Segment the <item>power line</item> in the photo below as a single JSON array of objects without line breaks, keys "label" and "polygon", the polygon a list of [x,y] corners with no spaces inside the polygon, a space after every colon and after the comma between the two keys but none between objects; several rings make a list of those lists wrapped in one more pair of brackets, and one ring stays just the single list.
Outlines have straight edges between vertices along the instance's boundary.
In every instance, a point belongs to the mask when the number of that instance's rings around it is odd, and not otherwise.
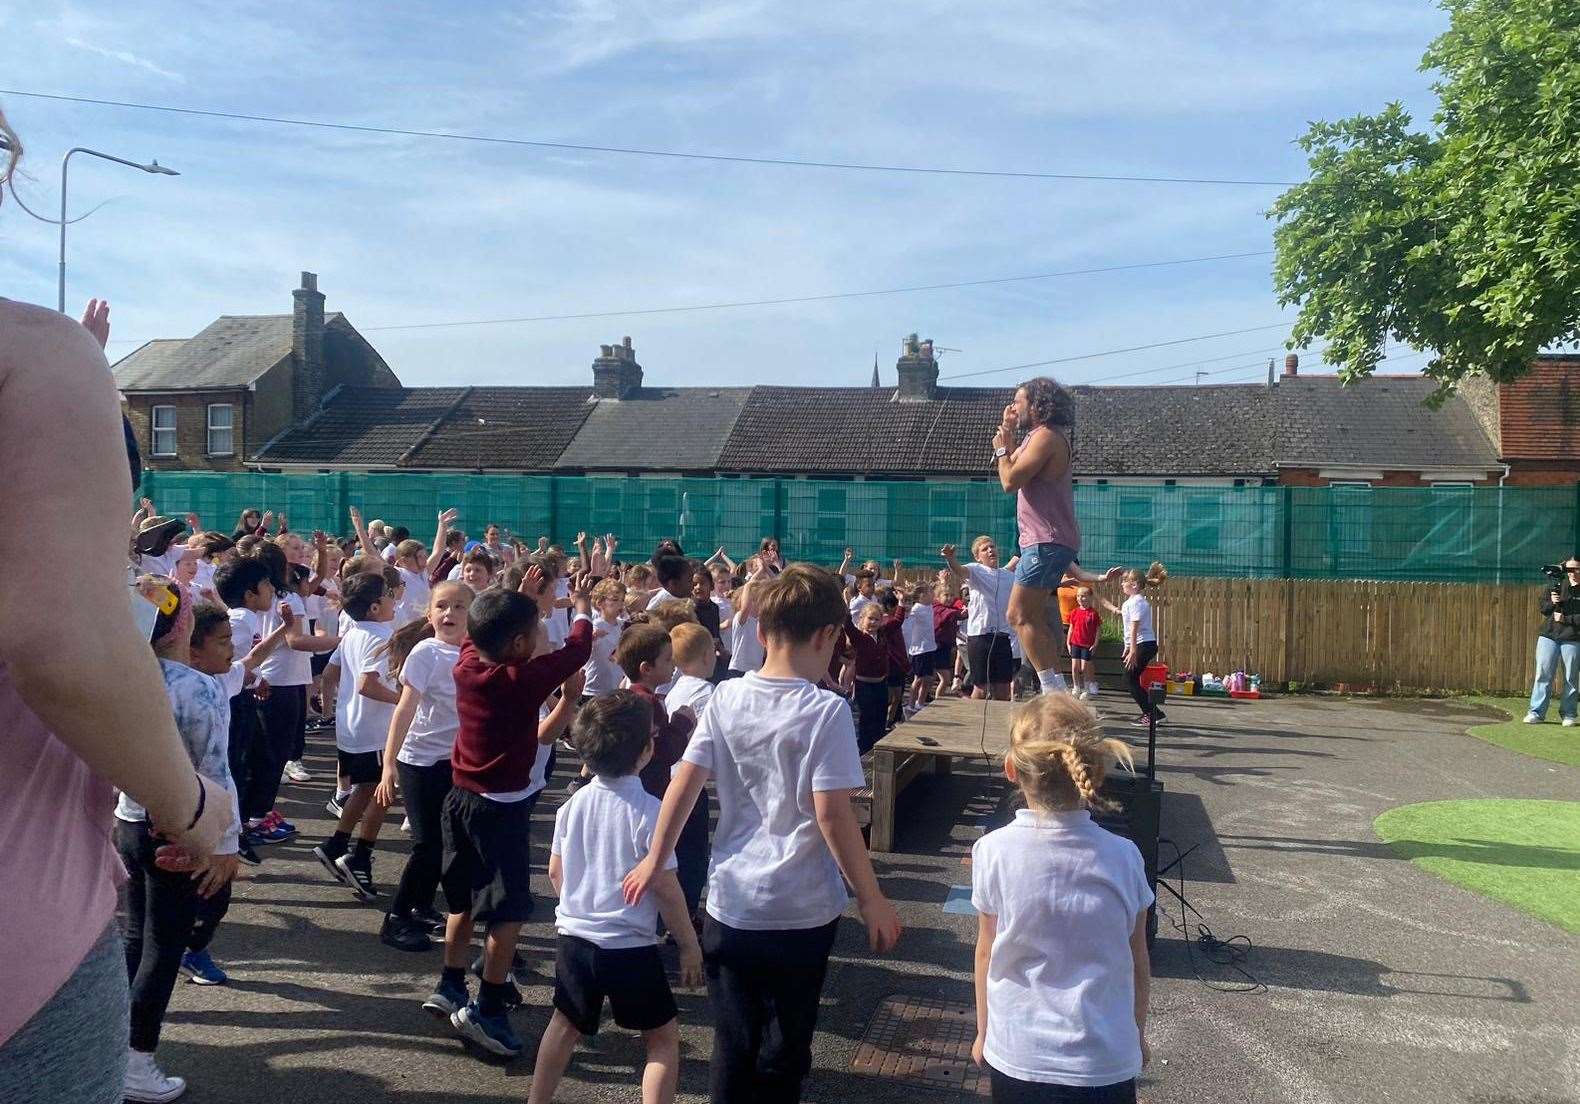
[{"label": "power line", "polygon": [[1271,254],[1270,249],[1242,253],[1066,270],[1035,274],[883,289],[651,308],[642,308],[500,318],[383,325],[358,327],[366,331],[394,331],[532,323],[619,317],[628,317],[765,306],[786,305],[975,287],[1124,271],[1266,256]]},{"label": "power line", "polygon": [[45,100],[212,118],[376,134],[631,156],[770,166],[945,176],[1108,182],[1290,187],[1294,181],[1051,172],[1027,170],[995,170],[763,157],[577,143],[332,122],[75,96],[0,88],[0,94]]},{"label": "power line", "polygon": [[1167,347],[1222,337],[1288,327],[1289,322],[1281,322],[1267,325],[1250,327],[1115,349],[995,368],[940,376],[939,380],[970,378],[1006,372],[1045,367],[1127,353]]}]

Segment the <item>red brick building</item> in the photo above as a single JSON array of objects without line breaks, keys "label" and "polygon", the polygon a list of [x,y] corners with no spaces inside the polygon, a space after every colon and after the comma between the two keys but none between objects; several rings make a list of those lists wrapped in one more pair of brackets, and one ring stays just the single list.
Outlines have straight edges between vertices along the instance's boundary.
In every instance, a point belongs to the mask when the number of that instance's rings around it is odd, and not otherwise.
[{"label": "red brick building", "polygon": [[1482,423],[1497,452],[1500,463],[1507,465],[1509,485],[1565,485],[1580,482],[1580,355],[1544,355],[1536,358],[1529,373],[1514,383],[1494,385],[1478,377],[1460,388]]}]

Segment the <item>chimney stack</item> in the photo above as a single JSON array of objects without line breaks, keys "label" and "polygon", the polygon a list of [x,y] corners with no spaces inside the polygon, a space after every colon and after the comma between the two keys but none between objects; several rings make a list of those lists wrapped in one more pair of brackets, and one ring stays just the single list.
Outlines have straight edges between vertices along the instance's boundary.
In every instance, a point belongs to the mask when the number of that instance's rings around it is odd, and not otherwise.
[{"label": "chimney stack", "polygon": [[1284,362],[1283,378],[1294,378],[1298,376],[1298,371],[1299,359],[1296,353],[1291,352],[1286,355]]},{"label": "chimney stack", "polygon": [[292,392],[292,419],[299,423],[312,416],[319,408],[325,388],[324,338],[325,316],[324,310],[325,296],[318,291],[316,274],[304,271],[301,275],[301,286],[293,291],[292,353],[293,357]]},{"label": "chimney stack", "polygon": [[600,355],[593,361],[594,398],[617,400],[630,397],[641,387],[643,374],[641,366],[636,362],[631,337],[625,336],[620,345],[600,345]]},{"label": "chimney stack", "polygon": [[935,398],[938,372],[931,339],[920,341],[914,332],[902,341],[902,354],[897,362],[898,388],[897,399],[902,402],[929,401]]}]

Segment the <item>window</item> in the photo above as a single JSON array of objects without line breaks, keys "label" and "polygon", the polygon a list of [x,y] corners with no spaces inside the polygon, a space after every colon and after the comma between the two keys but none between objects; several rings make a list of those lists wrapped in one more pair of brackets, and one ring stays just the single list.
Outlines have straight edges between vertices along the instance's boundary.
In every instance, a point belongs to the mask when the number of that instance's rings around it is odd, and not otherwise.
[{"label": "window", "polygon": [[176,407],[172,405],[156,405],[151,408],[151,456],[156,457],[173,457],[177,455]]},{"label": "window", "polygon": [[1152,495],[1123,495],[1119,498],[1116,529],[1116,547],[1119,552],[1150,556],[1152,549],[1153,525],[1152,512]]},{"label": "window", "polygon": [[1222,494],[1217,491],[1206,491],[1187,495],[1185,512],[1186,522],[1184,551],[1194,553],[1221,553]]},{"label": "window", "polygon": [[211,456],[228,456],[234,454],[234,407],[230,404],[210,404],[207,409],[207,453]]}]

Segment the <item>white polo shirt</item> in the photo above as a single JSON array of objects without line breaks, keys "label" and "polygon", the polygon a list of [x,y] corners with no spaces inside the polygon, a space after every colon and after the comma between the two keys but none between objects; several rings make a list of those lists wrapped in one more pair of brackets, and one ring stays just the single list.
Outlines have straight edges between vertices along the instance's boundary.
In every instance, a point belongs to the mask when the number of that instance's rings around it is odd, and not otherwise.
[{"label": "white polo shirt", "polygon": [[992,569],[974,561],[963,565],[966,571],[970,588],[966,624],[967,636],[1010,632],[1007,609],[1014,582],[1014,572],[1002,568]]},{"label": "white polo shirt", "polygon": [[590,656],[583,669],[585,680],[583,694],[590,697],[606,696],[620,689],[624,675],[622,670],[613,662],[612,657],[624,630],[619,621],[609,622],[595,611],[592,621],[595,638],[592,643]]},{"label": "white polo shirt", "polygon": [[450,758],[459,726],[456,709],[455,666],[459,659],[460,647],[444,643],[434,637],[417,642],[401,667],[400,682],[419,692],[421,699],[396,759],[413,766],[426,767]]},{"label": "white polo shirt", "polygon": [[850,706],[843,698],[800,678],[771,678],[752,672],[717,687],[682,758],[712,773],[720,815],[712,844],[706,910],[720,923],[743,930],[800,930],[829,924],[843,912],[849,900],[840,871],[818,827],[813,802],[814,792],[861,789],[865,783]]},{"label": "white polo shirt", "polygon": [[980,912],[998,918],[987,976],[988,1025],[983,1056],[993,1068],[1022,1081],[1088,1086],[1108,1085],[1138,1076],[1141,1070],[1140,1040],[1134,1017],[1134,965],[1129,939],[1138,919],[1154,900],[1135,844],[1099,827],[1085,810],[1045,813],[1022,809],[1011,823],[978,839],[972,850],[972,905]]},{"label": "white polo shirt", "polygon": [[672,716],[681,707],[689,706],[699,719],[715,693],[715,686],[706,679],[690,675],[678,674],[664,696],[665,712]]},{"label": "white polo shirt", "polygon": [[386,744],[390,720],[394,710],[393,704],[372,699],[357,690],[361,675],[368,672],[376,674],[387,685],[387,650],[380,647],[388,641],[393,630],[391,622],[354,621],[342,638],[337,652],[341,669],[336,716],[337,749],[351,753],[382,751]]},{"label": "white polo shirt", "polygon": [[[579,937],[607,949],[655,945],[658,916],[657,896],[650,893],[636,907],[625,904],[622,879],[650,852],[661,803],[645,791],[637,774],[608,779],[598,776],[580,788],[557,810],[550,853],[561,857],[562,888],[555,914],[559,933]],[[664,869],[674,869],[677,864],[672,854]]]},{"label": "white polo shirt", "polygon": [[[1149,600],[1140,594],[1130,595],[1121,605],[1122,630],[1126,643],[1157,642],[1153,618],[1153,612]],[[1132,624],[1135,624],[1135,633],[1136,639],[1132,640]]]}]

